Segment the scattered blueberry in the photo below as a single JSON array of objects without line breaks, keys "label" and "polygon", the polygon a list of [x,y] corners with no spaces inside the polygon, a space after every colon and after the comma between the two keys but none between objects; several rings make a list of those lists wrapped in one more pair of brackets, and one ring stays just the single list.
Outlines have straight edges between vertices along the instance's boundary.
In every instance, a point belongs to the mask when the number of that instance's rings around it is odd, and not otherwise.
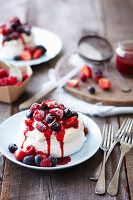
[{"label": "scattered blueberry", "polygon": [[99,69],[98,68],[95,72],[95,74],[101,74],[102,76],[102,71]]},{"label": "scattered blueberry", "polygon": [[49,158],[52,164],[52,167],[56,166],[58,162],[57,158],[53,157],[54,156],[49,156]]},{"label": "scattered blueberry", "polygon": [[61,128],[61,124],[56,121],[51,125],[51,130],[54,131],[59,131]]},{"label": "scattered blueberry", "polygon": [[20,56],[16,56],[15,55],[14,60],[17,60],[15,61],[21,60]]},{"label": "scattered blueberry", "polygon": [[90,87],[89,85],[88,90],[91,94],[94,94],[95,92],[95,88],[91,86]]},{"label": "scattered blueberry", "polygon": [[40,166],[41,161],[43,160],[41,155],[36,155],[35,158],[35,164],[38,166]]},{"label": "scattered blueberry", "polygon": [[42,51],[43,56],[44,55],[46,51],[46,48],[45,47],[41,45],[37,45],[36,48],[37,49],[41,49]]},{"label": "scattered blueberry", "polygon": [[53,115],[49,114],[48,114],[45,119],[46,123],[50,124],[51,123],[52,123],[55,117]]},{"label": "scattered blueberry", "polygon": [[24,164],[31,165],[34,163],[34,158],[31,156],[26,156],[25,158],[24,156],[23,162]]},{"label": "scattered blueberry", "polygon": [[65,109],[64,112],[63,117],[67,118],[67,119],[71,117],[72,117],[72,113],[69,109]]},{"label": "scattered blueberry", "polygon": [[32,118],[33,117],[33,113],[35,112],[29,110],[27,114],[26,112],[26,117],[28,118]]},{"label": "scattered blueberry", "polygon": [[79,117],[78,116],[78,113],[75,111],[70,112],[72,113],[72,117],[75,116]]},{"label": "scattered blueberry", "polygon": [[14,144],[12,143],[8,145],[8,148],[11,153],[15,153],[15,152],[18,148],[16,144]]}]

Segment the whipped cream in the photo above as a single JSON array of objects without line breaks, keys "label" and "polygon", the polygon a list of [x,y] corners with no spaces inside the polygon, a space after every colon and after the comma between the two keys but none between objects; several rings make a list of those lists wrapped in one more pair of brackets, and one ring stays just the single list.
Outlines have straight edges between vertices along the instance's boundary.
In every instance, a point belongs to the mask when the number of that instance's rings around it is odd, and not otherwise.
[{"label": "whipped cream", "polygon": [[[82,119],[79,113],[79,117],[78,119],[79,123],[78,124],[78,128],[73,128],[73,127],[65,129],[65,133],[63,143],[63,151],[64,157],[68,156],[78,151],[83,145],[86,140],[86,138],[84,132],[84,127]],[[21,129],[18,140],[20,147],[22,144],[24,140],[23,148],[26,149],[27,146],[31,145],[35,146],[36,150],[37,151],[41,151],[45,153],[48,153],[48,144],[46,139],[44,135],[44,133],[42,133],[36,129],[36,121],[34,124],[34,130],[32,131],[27,131],[26,135],[26,139],[25,141],[24,131],[26,127],[26,126],[23,120],[20,129]],[[55,136],[53,131],[53,133],[50,139],[50,155],[54,156],[55,157],[61,157],[62,155],[60,143]]]}]

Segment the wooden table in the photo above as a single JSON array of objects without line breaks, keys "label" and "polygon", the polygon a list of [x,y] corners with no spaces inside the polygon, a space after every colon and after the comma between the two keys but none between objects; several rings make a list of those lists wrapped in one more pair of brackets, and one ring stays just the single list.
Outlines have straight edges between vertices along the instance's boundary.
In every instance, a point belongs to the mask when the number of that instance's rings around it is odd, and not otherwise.
[{"label": "wooden table", "polygon": [[[63,53],[71,51],[75,49],[78,38],[84,33],[91,31],[95,31],[102,35],[107,37],[111,42],[115,43],[120,39],[133,37],[133,0],[74,0],[20,0],[16,1],[14,0],[6,1],[0,0],[0,22],[5,21],[9,15],[18,15],[22,20],[27,21],[33,25],[43,27],[57,33],[62,39],[64,46]],[[133,199],[133,157],[131,151],[126,157],[121,171],[119,192],[116,197],[112,197],[107,194],[100,196],[94,194],[95,182],[89,180],[89,175],[101,160],[101,153],[99,150],[91,159],[73,168],[60,171],[46,172],[48,171],[41,172],[27,169],[19,166],[11,162],[5,158],[0,160],[1,172],[0,185],[1,195],[1,199],[5,200],[9,199],[14,200],[43,200],[41,199],[50,200],[86,200],[111,199],[124,200]],[[10,116],[18,111],[18,105],[23,101],[27,99],[37,92],[41,86],[41,84],[47,81],[47,72],[50,67],[54,67],[57,61],[61,55],[55,59],[48,63],[33,67],[34,74],[28,88],[18,101],[11,105],[0,103],[0,121],[1,123]],[[107,173],[106,185],[108,185],[115,171],[120,155],[119,147],[117,146],[113,152],[106,166],[106,175]],[[101,128],[105,122],[112,123],[116,132],[123,120],[124,116],[115,116],[117,117],[99,118],[93,118]]]}]

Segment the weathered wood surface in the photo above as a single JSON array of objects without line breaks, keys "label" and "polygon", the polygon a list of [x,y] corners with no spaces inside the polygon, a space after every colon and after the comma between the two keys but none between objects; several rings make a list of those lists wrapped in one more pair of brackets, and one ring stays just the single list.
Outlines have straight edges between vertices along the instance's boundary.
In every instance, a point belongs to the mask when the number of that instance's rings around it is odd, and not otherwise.
[{"label": "weathered wood surface", "polygon": [[[34,0],[17,0],[19,1],[12,0],[7,3],[0,0],[1,5],[0,10],[1,15],[0,22],[6,19],[10,15],[17,15],[31,23],[33,25],[44,27],[57,33],[62,38],[64,46],[63,52],[66,52],[74,50],[78,39],[84,32],[92,31],[96,31],[103,35],[106,35],[112,42],[116,42],[119,38],[123,38],[125,36],[132,36],[132,13],[133,5],[131,0],[123,1],[125,0],[85,0],[81,2],[80,0],[51,0],[47,1],[41,0],[36,1]],[[133,177],[132,173],[133,159],[132,152],[127,156],[125,162],[122,166],[119,192],[116,197],[112,197],[107,194],[102,196],[94,195],[95,182],[89,181],[89,175],[94,168],[96,167],[102,156],[99,150],[93,157],[86,162],[78,166],[65,170],[53,172],[42,172],[26,169],[15,164],[6,159],[3,172],[1,195],[1,200],[25,200],[36,199],[40,200],[44,199],[48,200],[77,200],[112,199],[124,200],[133,199]],[[9,116],[14,113],[18,112],[18,106],[20,102],[27,99],[34,94],[41,88],[41,84],[47,81],[47,72],[49,67],[53,67],[60,56],[50,62],[33,67],[34,74],[28,88],[18,101],[11,106],[0,103],[0,123],[4,121]],[[106,169],[107,178],[106,185],[108,185],[115,171],[120,154],[118,145],[113,152],[107,164]],[[115,131],[119,128],[119,122],[124,119],[117,117],[103,119],[95,118],[94,119],[102,129],[102,127],[105,122],[112,123]],[[119,12],[122,15],[118,15]]]}]

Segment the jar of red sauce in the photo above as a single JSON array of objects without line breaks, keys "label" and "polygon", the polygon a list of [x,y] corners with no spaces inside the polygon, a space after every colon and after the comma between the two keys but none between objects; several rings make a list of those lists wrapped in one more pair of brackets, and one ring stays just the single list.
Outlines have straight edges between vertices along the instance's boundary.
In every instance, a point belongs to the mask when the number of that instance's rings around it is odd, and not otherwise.
[{"label": "jar of red sauce", "polygon": [[133,76],[133,40],[125,40],[120,42],[119,41],[118,46],[116,50],[116,67],[121,74],[128,76]]}]

